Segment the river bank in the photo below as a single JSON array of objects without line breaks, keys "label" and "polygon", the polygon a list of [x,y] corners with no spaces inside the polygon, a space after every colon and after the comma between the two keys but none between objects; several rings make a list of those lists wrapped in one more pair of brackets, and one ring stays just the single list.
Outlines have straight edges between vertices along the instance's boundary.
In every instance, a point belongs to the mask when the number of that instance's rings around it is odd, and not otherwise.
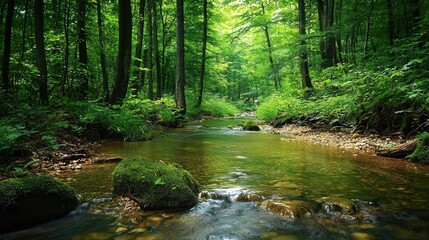
[{"label": "river bank", "polygon": [[[274,128],[271,126],[264,126],[264,129],[280,135],[292,137],[296,140],[303,141],[308,141],[317,144],[348,150],[359,152],[364,152],[368,154],[376,154],[376,151],[393,147],[412,142],[412,139],[406,139],[399,135],[395,135],[391,137],[374,134],[361,134],[351,130],[333,131],[320,128],[313,128],[306,126],[302,126],[294,124],[288,124],[278,128]],[[284,138],[285,141],[290,141],[290,138]]]}]

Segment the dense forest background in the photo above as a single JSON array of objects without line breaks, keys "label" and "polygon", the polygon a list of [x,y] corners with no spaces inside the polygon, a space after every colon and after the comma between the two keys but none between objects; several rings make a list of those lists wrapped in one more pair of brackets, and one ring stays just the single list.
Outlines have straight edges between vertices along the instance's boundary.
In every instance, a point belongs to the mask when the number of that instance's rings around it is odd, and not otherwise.
[{"label": "dense forest background", "polygon": [[0,54],[1,58],[0,127],[0,153],[14,155],[34,149],[48,149],[61,147],[67,132],[89,137],[111,137],[129,140],[148,139],[156,134],[158,124],[170,127],[181,125],[185,116],[193,118],[203,115],[223,116],[242,111],[256,111],[258,118],[279,126],[290,122],[349,127],[357,130],[382,134],[399,134],[408,138],[429,129],[429,2],[420,0],[316,0],[204,0],[200,1],[144,0],[103,1],[99,0],[51,0],[0,1]]}]

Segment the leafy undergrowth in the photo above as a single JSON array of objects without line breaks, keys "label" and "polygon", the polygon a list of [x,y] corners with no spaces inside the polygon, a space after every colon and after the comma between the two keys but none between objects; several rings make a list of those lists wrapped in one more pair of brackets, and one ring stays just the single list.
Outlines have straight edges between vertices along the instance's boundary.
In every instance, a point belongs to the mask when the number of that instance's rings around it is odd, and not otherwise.
[{"label": "leafy undergrowth", "polygon": [[49,151],[60,149],[64,142],[68,142],[78,138],[93,140],[106,139],[119,139],[127,141],[144,140],[153,138],[162,130],[159,126],[176,127],[182,123],[173,110],[174,100],[168,99],[162,99],[154,101],[135,99],[129,99],[121,106],[110,106],[89,102],[79,102],[67,100],[52,103],[48,106],[41,106],[25,104],[4,104],[9,110],[1,113],[0,124],[0,164],[13,156],[28,155],[32,152]]},{"label": "leafy undergrowth", "polygon": [[195,103],[191,100],[189,104],[190,108],[188,108],[187,113],[187,117],[195,119],[204,116],[222,117],[233,116],[240,111],[235,105],[228,101],[224,98],[214,95],[205,95],[201,108],[195,107]]},{"label": "leafy undergrowth", "polygon": [[257,111],[257,117],[266,121],[270,121],[278,126],[291,122],[303,124],[339,126],[343,125],[352,126],[359,130],[367,132],[375,132],[381,134],[389,134],[399,131],[406,135],[411,135],[423,131],[429,127],[428,121],[429,117],[429,80],[427,74],[416,75],[424,67],[422,61],[412,61],[400,68],[388,68],[381,70],[360,70],[350,65],[342,65],[324,70],[318,79],[314,79],[315,91],[290,90],[282,94],[273,95],[263,100]]}]

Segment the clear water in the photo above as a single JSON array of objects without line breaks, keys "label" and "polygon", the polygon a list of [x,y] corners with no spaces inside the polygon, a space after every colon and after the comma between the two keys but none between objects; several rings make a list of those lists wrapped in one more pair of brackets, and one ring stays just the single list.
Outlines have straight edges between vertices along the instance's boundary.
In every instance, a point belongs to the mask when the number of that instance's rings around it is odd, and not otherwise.
[{"label": "clear water", "polygon": [[[7,239],[277,239],[429,239],[429,168],[403,161],[358,154],[297,141],[282,136],[260,132],[246,132],[225,127],[240,121],[236,119],[216,119],[191,124],[184,128],[168,132],[164,137],[146,142],[114,142],[106,144],[99,149],[101,155],[126,157],[137,156],[150,160],[179,163],[200,181],[204,193],[199,204],[191,210],[177,213],[154,212],[120,213],[120,199],[111,193],[111,174],[116,164],[93,165],[78,173],[63,176],[87,200],[80,208],[65,218],[30,229],[1,236]],[[276,201],[292,201],[308,203],[319,206],[309,215],[292,219],[261,208],[262,199]],[[358,209],[355,213],[330,212],[323,208],[321,202],[330,200],[340,202],[353,202]],[[240,194],[247,196],[258,196],[258,199],[237,200]]]}]

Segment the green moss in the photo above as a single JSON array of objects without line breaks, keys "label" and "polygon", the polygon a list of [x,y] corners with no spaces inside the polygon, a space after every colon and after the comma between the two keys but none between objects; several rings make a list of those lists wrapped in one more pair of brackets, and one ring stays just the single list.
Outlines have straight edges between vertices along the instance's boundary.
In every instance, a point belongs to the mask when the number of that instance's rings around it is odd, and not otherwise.
[{"label": "green moss", "polygon": [[77,198],[74,189],[68,185],[58,181],[48,175],[44,176],[37,176],[21,178],[13,178],[0,181],[0,208],[7,208],[18,199],[26,198],[30,198],[34,196],[49,195],[56,196],[64,200],[73,199]]},{"label": "green moss", "polygon": [[418,139],[418,143],[415,151],[410,155],[406,157],[408,158],[414,162],[429,164],[429,133],[426,132],[421,134],[417,137]]},{"label": "green moss", "polygon": [[118,194],[132,197],[140,202],[140,206],[145,209],[172,209],[189,208],[193,206],[198,202],[199,184],[189,173],[180,166],[176,164],[167,164],[135,158],[131,158],[123,161],[117,166],[113,174],[113,181],[114,191]]},{"label": "green moss", "polygon": [[259,127],[254,121],[250,120],[246,120],[240,123],[240,124],[243,128],[243,130],[248,131],[260,131],[260,128]]}]

